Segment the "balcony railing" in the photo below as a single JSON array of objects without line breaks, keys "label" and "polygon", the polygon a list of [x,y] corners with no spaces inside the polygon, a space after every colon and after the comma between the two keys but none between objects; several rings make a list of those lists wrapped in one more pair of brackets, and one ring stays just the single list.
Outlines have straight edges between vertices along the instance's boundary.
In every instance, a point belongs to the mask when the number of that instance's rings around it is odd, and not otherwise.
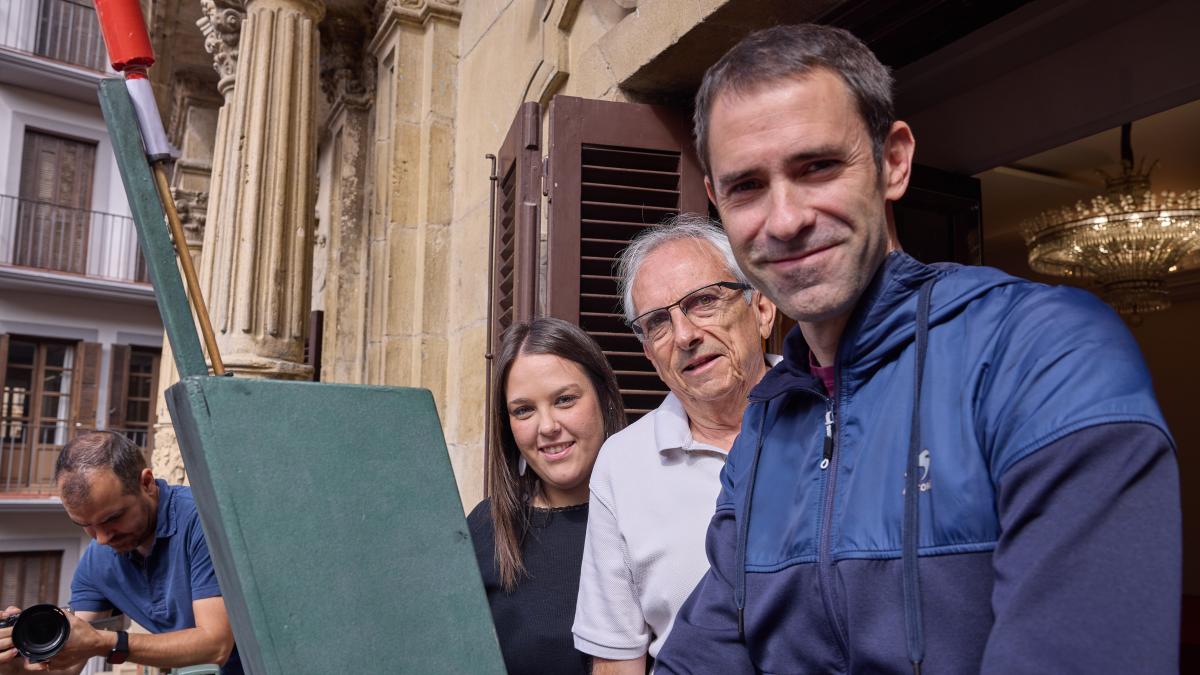
[{"label": "balcony railing", "polygon": [[[73,427],[66,420],[35,425],[18,420],[0,421],[0,499],[18,496],[47,497],[56,495],[58,491],[53,481],[54,466],[64,446],[77,435],[92,430]],[[145,451],[148,460],[153,436],[150,429],[144,428],[108,429],[124,435]]]},{"label": "balcony railing", "polygon": [[120,281],[148,282],[147,270],[137,246],[136,230],[130,217],[63,206],[0,194],[0,264],[70,273]]},{"label": "balcony railing", "polygon": [[52,495],[57,491],[53,481],[53,468],[62,448],[72,438],[70,425],[64,421],[38,425],[34,425],[19,421],[5,421],[0,432],[0,493],[16,493],[24,495]]},{"label": "balcony railing", "polygon": [[107,62],[106,53],[94,7],[86,0],[3,0],[0,4],[0,46],[98,71],[105,71]]}]

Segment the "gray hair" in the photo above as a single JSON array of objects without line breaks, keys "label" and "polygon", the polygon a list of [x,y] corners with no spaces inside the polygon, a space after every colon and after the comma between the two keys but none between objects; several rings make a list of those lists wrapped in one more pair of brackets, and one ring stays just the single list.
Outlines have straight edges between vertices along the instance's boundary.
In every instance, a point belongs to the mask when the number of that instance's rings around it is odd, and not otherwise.
[{"label": "gray hair", "polygon": [[617,277],[626,321],[631,321],[637,316],[632,297],[632,290],[638,271],[649,254],[667,242],[690,239],[706,241],[720,254],[736,281],[750,285],[749,281],[738,265],[727,236],[721,225],[703,214],[681,213],[655,226],[646,229],[637,235],[620,255],[617,264]]},{"label": "gray hair", "polygon": [[695,99],[694,128],[698,156],[705,173],[711,177],[708,136],[711,109],[718,96],[726,92],[744,92],[768,82],[805,76],[817,68],[824,68],[839,76],[849,89],[870,137],[877,167],[881,165],[883,146],[895,120],[892,90],[893,79],[889,71],[862,41],[845,29],[813,24],[778,26],[754,32],[737,44],[706,72]]}]

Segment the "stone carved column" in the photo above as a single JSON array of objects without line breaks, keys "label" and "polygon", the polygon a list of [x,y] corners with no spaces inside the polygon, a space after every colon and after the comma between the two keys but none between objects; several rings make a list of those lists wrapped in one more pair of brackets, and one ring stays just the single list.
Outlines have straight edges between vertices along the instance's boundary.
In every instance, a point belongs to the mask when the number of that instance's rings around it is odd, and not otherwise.
[{"label": "stone carved column", "polygon": [[321,27],[320,85],[331,107],[326,129],[333,163],[330,175],[330,217],[324,297],[326,330],[324,334],[322,378],[327,381],[360,384],[363,380],[363,349],[366,314],[367,280],[366,268],[368,167],[370,112],[375,100],[375,60],[363,50],[367,37],[366,22],[363,17],[329,16]]},{"label": "stone carved column", "polygon": [[[204,16],[196,23],[205,37],[205,48],[213,57],[213,66],[217,73],[219,98],[212,97],[211,81],[191,73],[175,73],[171,79],[173,86],[168,127],[172,142],[183,151],[171,180],[173,195],[183,223],[189,251],[197,264],[201,257],[211,191],[220,181],[214,179],[214,153],[221,144],[215,141],[225,136],[224,107],[213,113],[231,95],[234,83],[241,24],[244,17],[244,0],[200,0]],[[186,473],[164,398],[164,391],[179,380],[168,340],[164,340],[156,405],[155,439],[152,464],[155,475],[174,483],[187,483]]]},{"label": "stone carved column", "polygon": [[225,100],[220,112],[201,264],[201,281],[226,367],[241,374],[288,379],[307,379],[312,373],[303,356],[311,284],[315,150],[317,26],[324,13],[324,0],[202,0],[207,16],[199,21],[221,79],[218,86]]},{"label": "stone carved column", "polygon": [[375,5],[378,27],[367,48],[378,60],[377,103],[374,109],[374,184],[380,187],[372,197],[368,256],[369,298],[365,363],[367,382],[427,387],[432,391],[440,409],[447,409],[447,365],[449,360],[450,228],[453,206],[454,121],[458,66],[458,23],[461,12],[458,0],[379,0]]}]

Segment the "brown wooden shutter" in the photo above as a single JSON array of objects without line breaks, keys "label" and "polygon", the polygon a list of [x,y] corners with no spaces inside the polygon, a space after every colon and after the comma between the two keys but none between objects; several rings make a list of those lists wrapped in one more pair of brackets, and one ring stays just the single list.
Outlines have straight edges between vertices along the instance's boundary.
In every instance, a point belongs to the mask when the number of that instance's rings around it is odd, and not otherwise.
[{"label": "brown wooden shutter", "polygon": [[535,101],[522,104],[497,155],[497,177],[492,269],[492,304],[489,311],[492,330],[490,350],[493,354],[505,329],[514,323],[532,318],[535,314],[537,294],[538,234],[540,202],[540,107]]},{"label": "brown wooden shutter", "polygon": [[131,348],[127,345],[118,345],[114,344],[111,349],[109,403],[107,419],[108,428],[118,430],[125,428],[125,421],[128,391],[129,368]]},{"label": "brown wooden shutter", "polygon": [[22,152],[22,169],[19,187],[19,208],[14,261],[18,264],[85,274],[96,144],[27,129]]},{"label": "brown wooden shutter", "polygon": [[[521,104],[497,154],[494,210],[491,236],[489,293],[485,430],[490,428],[492,379],[494,374],[491,359],[497,350],[504,331],[514,323],[530,319],[535,315],[537,302],[538,239],[540,215],[541,182],[540,131],[540,105],[534,101]],[[485,454],[488,445],[485,439]]]},{"label": "brown wooden shutter", "polygon": [[144,447],[149,464],[154,446],[154,429],[157,422],[157,408],[156,408],[158,389],[160,385],[161,361],[161,349],[154,354],[152,362],[152,373],[150,391],[150,400],[147,437]]},{"label": "brown wooden shutter", "polygon": [[[6,371],[8,359],[9,336],[0,332],[0,403],[4,403],[3,398],[4,387],[6,386]],[[2,420],[6,411],[0,407],[0,420]],[[4,438],[4,434],[6,434],[8,430],[0,430],[0,439]]]},{"label": "brown wooden shutter", "polygon": [[41,603],[58,603],[59,580],[61,569],[62,551],[25,551],[0,553],[0,604],[7,606],[27,607]]},{"label": "brown wooden shutter", "polygon": [[631,331],[624,325],[614,270],[615,259],[638,232],[680,212],[709,213],[702,173],[694,153],[689,119],[683,111],[656,106],[555,96],[550,107],[550,221],[548,237],[547,290],[547,314],[580,324],[601,346],[615,370],[630,421],[656,407],[667,392]]},{"label": "brown wooden shutter", "polygon": [[99,343],[79,342],[75,350],[74,375],[75,381],[72,399],[72,417],[69,435],[72,439],[79,430],[91,430],[96,428],[100,385],[100,365],[102,353],[102,347]]}]

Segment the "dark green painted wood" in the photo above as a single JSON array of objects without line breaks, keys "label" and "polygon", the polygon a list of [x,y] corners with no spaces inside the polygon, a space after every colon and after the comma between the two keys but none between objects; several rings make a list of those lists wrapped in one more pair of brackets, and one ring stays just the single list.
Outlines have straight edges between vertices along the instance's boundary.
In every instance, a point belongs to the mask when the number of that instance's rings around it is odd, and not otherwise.
[{"label": "dark green painted wood", "polygon": [[178,268],[165,216],[150,168],[145,157],[140,131],[129,95],[123,80],[119,78],[107,78],[100,82],[99,98],[138,235],[139,245],[147,264],[159,309],[172,349],[178,371],[183,376],[208,374],[208,370]]},{"label": "dark green painted wood", "polygon": [[256,675],[323,673],[504,674],[504,668],[432,396],[427,390],[190,376],[169,389],[166,396],[244,664]]}]

